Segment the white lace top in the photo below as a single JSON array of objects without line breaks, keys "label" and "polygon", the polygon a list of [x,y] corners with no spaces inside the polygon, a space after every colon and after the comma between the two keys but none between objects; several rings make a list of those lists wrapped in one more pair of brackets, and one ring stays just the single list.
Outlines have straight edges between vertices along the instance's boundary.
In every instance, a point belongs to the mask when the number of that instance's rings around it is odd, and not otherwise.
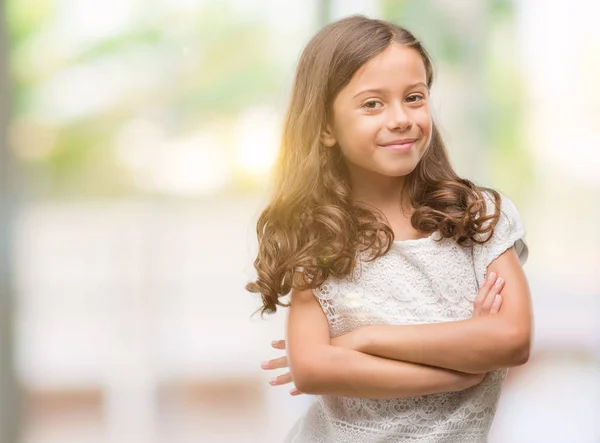
[{"label": "white lace top", "polygon": [[[463,248],[450,239],[435,240],[441,237],[439,233],[417,240],[396,241],[387,254],[371,262],[359,261],[352,275],[344,279],[329,278],[314,292],[328,318],[331,337],[338,336],[365,325],[382,324],[413,324],[452,321],[471,317],[475,298],[490,263],[514,244],[522,264],[527,260],[528,250],[523,238],[525,233],[520,216],[512,201],[502,195],[501,218],[489,243]],[[453,392],[390,400],[377,400],[331,396],[317,396],[305,415],[301,417],[289,433],[285,441],[289,443],[418,443],[484,443],[488,435],[507,370],[503,369],[489,373],[480,384],[460,392]],[[486,194],[488,211],[493,213],[494,208],[491,198]]]}]

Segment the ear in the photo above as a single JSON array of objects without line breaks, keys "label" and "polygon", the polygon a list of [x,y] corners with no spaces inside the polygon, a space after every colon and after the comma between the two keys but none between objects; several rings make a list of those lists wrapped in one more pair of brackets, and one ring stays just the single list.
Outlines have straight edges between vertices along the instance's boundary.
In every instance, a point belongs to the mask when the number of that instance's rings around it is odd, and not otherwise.
[{"label": "ear", "polygon": [[328,123],[325,128],[322,130],[320,139],[324,146],[329,147],[329,148],[333,147],[336,143],[336,139],[334,135],[331,127]]}]

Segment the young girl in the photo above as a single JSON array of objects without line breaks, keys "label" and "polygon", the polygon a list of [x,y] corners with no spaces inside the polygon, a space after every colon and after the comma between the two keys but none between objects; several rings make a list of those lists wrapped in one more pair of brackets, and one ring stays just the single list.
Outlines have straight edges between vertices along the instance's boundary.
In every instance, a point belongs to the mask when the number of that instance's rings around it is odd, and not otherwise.
[{"label": "young girl", "polygon": [[[258,220],[259,253],[255,263],[259,278],[246,289],[262,294],[262,313],[274,313],[278,306],[288,306],[279,299],[291,292],[287,323],[287,348],[290,372],[272,381],[276,385],[294,381],[296,392],[318,395],[308,410],[289,433],[286,442],[424,442],[485,443],[508,368],[528,361],[532,323],[529,288],[521,266],[527,257],[523,226],[517,209],[508,198],[457,176],[450,165],[443,142],[430,113],[430,94],[433,78],[430,56],[410,32],[391,23],[354,16],[326,26],[309,42],[300,59],[284,129],[282,146],[276,167],[274,197]],[[266,370],[287,366],[288,359],[284,356],[262,365]]]}]

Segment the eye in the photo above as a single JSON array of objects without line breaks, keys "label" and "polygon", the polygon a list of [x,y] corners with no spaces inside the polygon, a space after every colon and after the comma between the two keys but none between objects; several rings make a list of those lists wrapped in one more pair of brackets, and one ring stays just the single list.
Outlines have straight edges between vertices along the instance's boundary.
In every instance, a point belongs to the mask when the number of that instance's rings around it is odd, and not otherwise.
[{"label": "eye", "polygon": [[369,100],[364,103],[363,103],[362,107],[370,111],[374,110],[378,110],[383,104],[378,100]]},{"label": "eye", "polygon": [[422,95],[418,94],[414,94],[407,97],[407,101],[410,103],[416,103],[424,98]]}]

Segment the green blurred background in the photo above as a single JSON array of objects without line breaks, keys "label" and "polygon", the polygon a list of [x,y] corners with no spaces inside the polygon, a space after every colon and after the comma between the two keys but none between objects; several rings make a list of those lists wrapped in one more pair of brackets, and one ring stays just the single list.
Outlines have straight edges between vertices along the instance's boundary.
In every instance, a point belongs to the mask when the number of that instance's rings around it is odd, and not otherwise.
[{"label": "green blurred background", "polygon": [[407,26],[423,42],[435,61],[434,112],[458,172],[482,185],[496,188],[515,200],[526,224],[530,255],[526,269],[532,288],[536,317],[536,338],[532,357],[527,366],[510,371],[490,442],[600,442],[600,428],[596,419],[600,406],[600,233],[600,31],[596,22],[600,7],[589,1],[494,0],[476,1],[420,0],[343,1],[215,0],[3,0],[0,39],[0,167],[2,186],[0,197],[0,442],[278,442],[309,402],[308,397],[290,398],[286,389],[269,388],[259,363],[272,356],[268,342],[283,336],[283,312],[264,321],[250,316],[260,302],[243,287],[254,276],[255,222],[268,197],[270,175],[296,63],[307,40],[325,23],[357,12]]}]

